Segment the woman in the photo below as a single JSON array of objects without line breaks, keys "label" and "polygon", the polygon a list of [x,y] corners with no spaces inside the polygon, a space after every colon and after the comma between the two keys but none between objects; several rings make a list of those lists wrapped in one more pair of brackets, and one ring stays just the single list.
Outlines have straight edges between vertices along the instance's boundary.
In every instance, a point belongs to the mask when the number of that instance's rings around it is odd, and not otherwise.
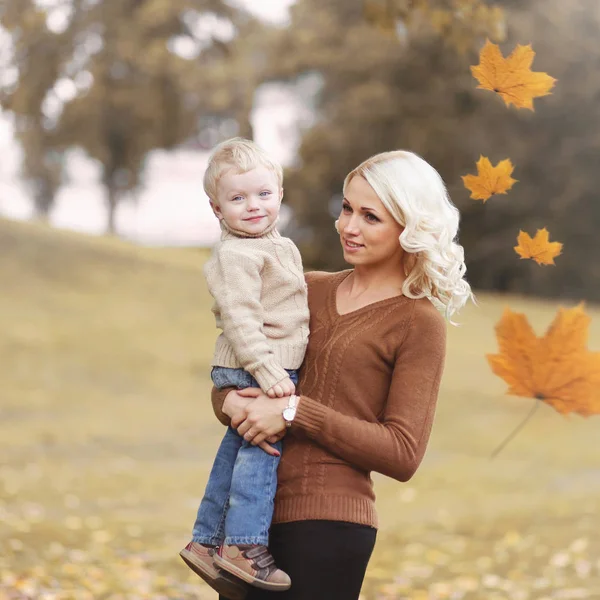
[{"label": "woman", "polygon": [[460,219],[437,172],[421,158],[409,152],[397,151],[374,155],[349,174],[345,180],[343,205],[337,225],[345,260],[355,268],[337,273],[314,272],[306,274],[311,318],[309,344],[300,375],[300,396],[273,400],[256,389],[213,391],[213,402],[218,418],[236,428],[245,439],[269,451],[268,444],[288,432],[278,474],[278,484],[269,548],[278,566],[289,574],[293,582],[290,591],[275,593],[251,588],[246,600],[357,600],[375,542],[377,522],[370,471],[377,471],[403,482],[411,478],[423,458],[430,433],[444,363],[446,328],[440,308],[448,319],[473,295],[464,277],[465,270],[463,248],[454,241]]}]

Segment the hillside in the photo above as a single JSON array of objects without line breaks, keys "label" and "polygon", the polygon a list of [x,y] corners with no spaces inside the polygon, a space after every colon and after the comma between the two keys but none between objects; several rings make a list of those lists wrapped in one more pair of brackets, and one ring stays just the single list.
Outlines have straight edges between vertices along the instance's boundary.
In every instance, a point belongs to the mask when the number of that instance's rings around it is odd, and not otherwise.
[{"label": "hillside", "polygon": [[[0,221],[0,598],[112,599],[215,598],[180,562],[176,554],[188,535],[222,429],[211,415],[209,365],[216,332],[200,267],[206,255],[200,251],[138,248],[116,240],[86,237],[41,226]],[[482,294],[479,307],[471,307],[461,315],[462,327],[449,329],[448,360],[432,439],[425,462],[416,477],[405,485],[375,475],[381,523],[379,542],[365,583],[364,598],[459,599],[600,598],[600,543],[591,526],[600,519],[600,472],[597,447],[600,418],[564,418],[545,406],[497,459],[489,461],[490,452],[528,414],[532,401],[504,396],[504,384],[490,373],[484,354],[497,351],[493,328],[505,305],[526,313],[540,333],[550,322],[558,304]],[[600,310],[592,307],[591,347],[600,351]]]}]

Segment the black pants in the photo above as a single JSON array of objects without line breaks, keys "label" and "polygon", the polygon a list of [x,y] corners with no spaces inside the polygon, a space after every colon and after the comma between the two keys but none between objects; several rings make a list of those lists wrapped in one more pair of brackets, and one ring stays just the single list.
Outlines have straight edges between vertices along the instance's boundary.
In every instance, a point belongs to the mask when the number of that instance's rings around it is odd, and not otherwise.
[{"label": "black pants", "polygon": [[337,521],[312,520],[273,525],[271,529],[269,547],[278,567],[287,572],[292,580],[292,586],[287,592],[269,592],[252,587],[245,600],[358,600],[365,573],[376,539],[376,529],[367,526]]}]

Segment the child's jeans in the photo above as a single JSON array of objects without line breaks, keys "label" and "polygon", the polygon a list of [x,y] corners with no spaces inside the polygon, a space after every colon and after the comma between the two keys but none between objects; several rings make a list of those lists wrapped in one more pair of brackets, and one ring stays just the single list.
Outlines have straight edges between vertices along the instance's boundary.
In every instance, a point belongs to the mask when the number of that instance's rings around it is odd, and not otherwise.
[{"label": "child's jeans", "polygon": [[[268,545],[268,533],[272,518],[277,479],[276,473],[280,458],[268,454],[259,447],[247,442],[229,426],[215,458],[203,498],[199,507],[193,530],[193,541],[202,544],[219,545],[223,543],[230,545],[251,544]],[[260,387],[254,378],[242,369],[214,367],[211,374],[214,385],[218,388],[233,386],[242,389],[248,387]],[[297,385],[298,377],[296,371],[288,371],[291,380]],[[273,445],[281,452],[282,446],[281,441]]]}]

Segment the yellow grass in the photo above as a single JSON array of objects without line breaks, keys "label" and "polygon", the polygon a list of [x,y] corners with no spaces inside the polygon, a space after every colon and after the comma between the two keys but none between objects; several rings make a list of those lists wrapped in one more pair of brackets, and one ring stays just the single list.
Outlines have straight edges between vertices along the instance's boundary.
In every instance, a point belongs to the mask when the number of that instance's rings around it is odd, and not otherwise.
[{"label": "yellow grass", "polygon": [[[216,332],[201,269],[206,251],[138,248],[118,241],[59,232],[38,225],[0,222],[0,599],[208,599],[216,596],[176,557],[189,532],[222,429],[211,414],[209,364]],[[533,401],[504,396],[505,385],[491,374],[483,355],[497,351],[493,328],[505,305],[526,313],[540,333],[551,320],[559,303],[481,295],[479,308],[471,307],[461,315],[462,327],[450,329],[447,365],[433,434],[425,462],[413,480],[403,485],[375,474],[381,525],[378,543],[363,590],[364,599],[485,599],[600,598],[600,483],[599,418],[564,418],[543,404],[525,430],[492,462],[488,455],[528,412]],[[600,310],[587,307],[593,317],[590,346],[600,351]]]}]

